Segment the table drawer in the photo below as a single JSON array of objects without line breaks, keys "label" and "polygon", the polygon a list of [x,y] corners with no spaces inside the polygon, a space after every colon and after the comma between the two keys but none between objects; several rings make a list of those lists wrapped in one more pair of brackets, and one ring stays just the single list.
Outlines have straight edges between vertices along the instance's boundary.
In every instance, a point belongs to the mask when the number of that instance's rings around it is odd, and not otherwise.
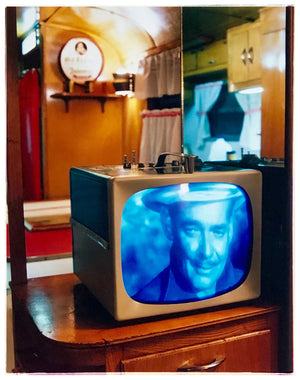
[{"label": "table drawer", "polygon": [[121,361],[121,369],[125,372],[174,372],[178,371],[187,372],[199,371],[208,372],[214,371],[219,372],[271,372],[271,334],[270,330],[265,330],[213,341],[208,343],[190,346],[158,353],[127,359]]}]

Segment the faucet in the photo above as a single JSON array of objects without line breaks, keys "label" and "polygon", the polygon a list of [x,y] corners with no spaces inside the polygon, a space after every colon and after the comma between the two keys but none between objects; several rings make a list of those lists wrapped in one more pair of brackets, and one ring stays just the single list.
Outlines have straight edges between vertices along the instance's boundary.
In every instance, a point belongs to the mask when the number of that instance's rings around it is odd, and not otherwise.
[{"label": "faucet", "polygon": [[167,152],[159,155],[157,162],[155,166],[157,169],[165,166],[165,160],[168,155],[173,156],[180,157],[181,159],[181,164],[184,168],[186,173],[192,173],[194,172],[195,164],[195,160],[198,156],[188,154],[180,153],[173,153]]}]

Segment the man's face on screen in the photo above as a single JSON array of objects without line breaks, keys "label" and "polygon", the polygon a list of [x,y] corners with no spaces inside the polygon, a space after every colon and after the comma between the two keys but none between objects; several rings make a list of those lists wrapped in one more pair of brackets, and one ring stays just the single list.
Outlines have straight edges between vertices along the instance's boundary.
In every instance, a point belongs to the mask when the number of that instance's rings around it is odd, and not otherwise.
[{"label": "man's face on screen", "polygon": [[172,261],[173,269],[178,284],[186,290],[200,295],[216,291],[215,290],[217,282],[224,270],[228,256],[228,248],[230,241],[230,201],[221,201],[209,203],[200,202],[182,203],[174,207],[171,212],[173,241],[172,254],[176,256]]}]

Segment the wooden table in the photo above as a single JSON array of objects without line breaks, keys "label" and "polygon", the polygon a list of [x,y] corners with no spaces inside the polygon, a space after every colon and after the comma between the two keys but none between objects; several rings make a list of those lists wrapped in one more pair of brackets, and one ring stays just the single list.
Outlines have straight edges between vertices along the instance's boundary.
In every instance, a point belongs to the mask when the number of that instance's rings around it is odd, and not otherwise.
[{"label": "wooden table", "polygon": [[185,370],[197,365],[196,370],[204,370],[203,365],[214,363],[208,370],[217,370],[225,372],[241,371],[260,372],[277,372],[277,330],[278,308],[271,306],[242,306],[206,312],[147,319],[123,322],[117,322],[108,314],[74,274],[29,279],[27,285],[12,286],[17,371],[24,372],[114,372],[124,371],[135,372],[146,371],[157,372]]}]

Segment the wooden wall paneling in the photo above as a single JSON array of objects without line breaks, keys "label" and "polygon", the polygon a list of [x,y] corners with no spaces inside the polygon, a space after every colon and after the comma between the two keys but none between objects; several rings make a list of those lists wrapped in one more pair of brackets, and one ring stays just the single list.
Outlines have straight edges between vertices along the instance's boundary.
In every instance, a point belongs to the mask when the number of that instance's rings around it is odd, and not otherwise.
[{"label": "wooden wall paneling", "polygon": [[[262,94],[262,113],[261,152],[261,157],[276,158],[283,158],[285,154],[285,73],[285,64],[286,60],[285,53],[285,21],[285,7],[266,7],[261,13],[262,37],[261,57],[262,65],[262,86],[264,90]],[[274,25],[278,26],[274,29]]]},{"label": "wooden wall paneling", "polygon": [[[41,33],[43,40],[43,63],[42,67],[43,99],[43,118],[42,116],[44,156],[43,164],[44,182],[44,191],[46,199],[64,198],[69,196],[69,169],[73,166],[79,166],[115,164],[122,164],[123,126],[124,99],[122,98],[106,101],[103,113],[98,100],[73,100],[69,105],[69,112],[65,112],[65,105],[62,100],[50,98],[52,94],[62,92],[64,87],[64,78],[59,69],[58,59],[61,48],[71,38],[81,36],[95,38],[77,30],[65,29],[51,25],[41,24]],[[115,91],[107,83],[108,78],[120,63],[119,58],[113,50],[106,46],[107,42],[97,39],[98,44],[103,51],[105,67],[100,77],[101,83],[94,84],[94,91],[98,91],[98,86],[105,82],[107,91]],[[80,86],[74,85],[74,91],[84,92]]]},{"label": "wooden wall paneling", "polygon": [[134,149],[136,152],[136,159],[138,163],[139,157],[139,152],[142,130],[142,118],[140,117],[140,113],[147,108],[146,100],[139,100],[133,97],[131,98],[125,98],[124,105],[123,128],[123,142],[122,153],[127,155],[129,161],[131,161],[131,154]]}]

